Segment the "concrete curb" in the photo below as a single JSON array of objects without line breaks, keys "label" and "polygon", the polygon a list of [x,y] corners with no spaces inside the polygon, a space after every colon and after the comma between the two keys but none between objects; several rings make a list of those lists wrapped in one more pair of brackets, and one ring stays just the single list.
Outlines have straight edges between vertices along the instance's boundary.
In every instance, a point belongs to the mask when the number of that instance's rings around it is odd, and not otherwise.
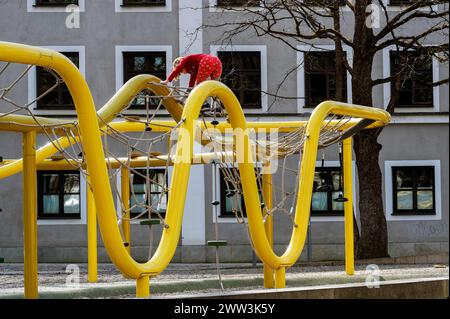
[{"label": "concrete curb", "polygon": [[[124,296],[133,296],[135,293],[135,284],[131,281],[110,283],[81,284],[78,288],[64,287],[40,287],[38,296],[42,299],[62,299],[85,298],[108,298]],[[176,280],[153,282],[151,284],[151,294],[162,294],[179,293],[176,295],[191,291],[202,291],[210,289],[220,289],[218,279],[207,278],[203,279]],[[327,287],[331,285],[362,285],[366,288],[364,284],[366,276],[363,274],[351,276],[351,277],[343,275],[340,277],[329,276],[325,275],[318,280],[315,278],[301,278],[288,276],[286,280],[287,287],[295,287],[287,289],[300,289],[308,291],[314,287]],[[240,288],[245,289],[262,287],[264,278],[260,275],[254,276],[223,278],[223,283],[226,289],[233,289]],[[0,299],[23,299],[23,288],[13,288],[0,291]],[[400,278],[392,276],[390,279],[383,282],[423,280],[419,278]],[[261,293],[267,292],[267,290],[252,290]],[[189,295],[190,298],[196,298],[202,294],[194,296]],[[174,296],[167,296],[167,298],[174,298]],[[386,280],[381,277],[381,281]]]},{"label": "concrete curb", "polygon": [[449,299],[449,277],[442,277],[440,278],[426,278],[410,280],[393,280],[381,282],[377,288],[368,288],[364,283],[356,283],[295,288],[290,288],[270,290],[251,290],[236,292],[216,294],[205,294],[194,296],[187,295],[183,296],[178,296],[174,299],[224,299],[228,300],[233,299]]}]

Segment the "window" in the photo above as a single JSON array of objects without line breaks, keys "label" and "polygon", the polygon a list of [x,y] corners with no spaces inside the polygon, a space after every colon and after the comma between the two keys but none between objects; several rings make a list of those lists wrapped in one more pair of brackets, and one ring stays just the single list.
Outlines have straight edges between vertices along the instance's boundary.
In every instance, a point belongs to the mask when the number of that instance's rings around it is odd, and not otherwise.
[{"label": "window", "polygon": [[311,214],[313,216],[343,216],[344,212],[344,203],[334,201],[342,192],[339,179],[340,177],[340,167],[316,167],[314,178]]},{"label": "window", "polygon": [[[150,193],[147,197],[146,188],[146,179],[147,169],[141,169],[131,174],[133,191],[131,191],[130,198],[130,207],[137,206],[130,210],[130,216],[133,218],[146,211],[147,207],[150,207],[154,210],[158,210],[160,214],[165,214],[167,203],[167,193],[163,196],[160,195],[164,192],[164,187],[167,187],[167,182],[168,178],[165,174],[165,169],[149,169]],[[146,212],[141,218],[148,218],[148,214]],[[156,215],[153,212],[152,215]]]},{"label": "window", "polygon": [[[411,69],[414,73],[403,80],[400,90],[400,94],[396,107],[433,107],[433,87],[429,84],[433,83],[433,73],[432,58],[424,58],[419,56],[417,52],[413,51],[401,52],[390,51],[391,73],[394,75],[403,69],[405,65],[412,66],[407,72]],[[395,84],[396,83],[391,83],[391,92]]]},{"label": "window", "polygon": [[[325,5],[330,5],[336,1],[337,0],[304,0],[305,4],[310,5],[322,6]],[[339,0],[339,6],[345,6],[346,4],[345,0]]]},{"label": "window", "polygon": [[123,2],[122,6],[164,6],[166,5],[166,1],[164,0],[123,0]]},{"label": "window", "polygon": [[[310,108],[317,106],[320,103],[326,100],[333,100],[336,96],[336,57],[334,51],[320,52],[322,51],[311,51],[304,54],[305,82],[305,107]],[[347,73],[344,67],[343,74],[343,91],[344,101],[347,101]]]},{"label": "window", "polygon": [[435,199],[434,166],[409,166],[405,167],[397,166],[392,166],[393,200],[393,215],[432,215],[436,214],[435,207]]},{"label": "window", "polygon": [[[238,209],[238,216],[240,216],[239,210],[242,210],[242,214],[246,217],[246,211],[244,199],[243,195],[232,192],[228,187],[225,178],[227,176],[223,169],[219,169],[220,187],[220,213],[219,217],[232,218],[236,216],[233,210],[234,208]],[[262,204],[263,200],[261,190],[262,189],[258,189],[259,193],[260,197],[260,201]],[[228,182],[231,188],[233,186]],[[259,184],[258,182],[258,188],[260,187]]]},{"label": "window", "polygon": [[[36,109],[47,109],[70,110],[74,110],[74,103],[71,95],[65,83],[60,83],[58,86],[46,95],[37,101],[36,105]],[[50,89],[56,84],[56,80],[54,76],[48,71],[41,67],[36,67],[36,88],[37,96],[39,97]],[[66,56],[78,67],[80,61],[78,52],[60,52]]]},{"label": "window", "polygon": [[261,51],[219,51],[218,56],[222,62],[223,66],[222,80],[226,85],[230,87],[239,100],[243,108],[251,109],[262,108],[261,87]]},{"label": "window", "polygon": [[36,0],[35,5],[36,6],[60,6],[75,5],[79,5],[78,0]]},{"label": "window", "polygon": [[260,0],[217,0],[217,6],[220,7],[229,7],[248,6],[259,6],[260,4]]},{"label": "window", "polygon": [[80,176],[79,172],[69,171],[40,171],[38,174],[38,219],[81,219],[80,186]]},{"label": "window", "polygon": [[[123,52],[124,83],[136,75],[145,74],[155,75],[161,79],[166,79],[166,52]],[[131,107],[135,109],[146,109],[146,103],[144,93],[140,97],[136,98]],[[149,99],[149,106],[155,108],[159,104],[159,99]],[[152,95],[148,91],[147,94]]]},{"label": "window", "polygon": [[401,6],[410,5],[418,1],[416,0],[389,0],[389,5],[394,6]]}]

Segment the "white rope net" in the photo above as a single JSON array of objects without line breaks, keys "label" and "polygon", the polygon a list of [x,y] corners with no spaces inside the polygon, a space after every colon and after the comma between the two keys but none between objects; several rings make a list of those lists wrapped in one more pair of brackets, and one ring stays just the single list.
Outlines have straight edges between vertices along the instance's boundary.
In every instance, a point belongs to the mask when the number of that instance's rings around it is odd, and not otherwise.
[{"label": "white rope net", "polygon": [[[125,221],[148,219],[155,221],[162,227],[171,227],[165,223],[165,210],[170,189],[169,180],[169,168],[174,156],[169,146],[176,138],[177,131],[182,121],[162,132],[153,132],[152,127],[158,126],[156,119],[163,109],[164,99],[176,99],[181,105],[190,93],[188,88],[169,86],[170,92],[169,96],[156,96],[145,90],[132,99],[115,118],[140,123],[147,128],[141,132],[121,132],[99,118],[104,148],[113,195],[117,200],[117,221],[120,225]],[[70,164],[73,170],[79,170],[89,184],[89,177],[86,172],[83,146],[80,142],[77,120],[73,117],[56,123],[44,122],[36,117],[34,108],[39,109],[40,102],[56,97],[61,98],[65,85],[61,78],[51,70],[47,70],[47,82],[34,98],[29,101],[23,101],[25,89],[24,81],[31,71],[35,72],[33,67],[0,62],[0,111],[0,122],[6,124],[16,124],[10,115],[29,115],[34,120],[27,124],[19,124],[40,128],[47,139],[60,154],[52,159],[65,161]],[[296,204],[303,143],[305,139],[305,127],[298,127],[289,132],[275,135],[258,133],[251,135],[254,156],[256,180],[261,194],[262,212],[264,220],[278,213],[283,213],[291,220],[293,227],[297,227],[294,222],[294,208]],[[225,186],[225,203],[218,204],[228,206],[239,224],[243,224],[248,231],[245,210],[242,199],[243,193],[236,157],[236,152],[233,138],[226,134],[205,128],[208,121],[214,126],[218,124],[220,119],[227,121],[227,115],[219,100],[211,96],[203,106],[201,113],[201,121],[205,124],[201,130],[201,138],[209,144],[216,156],[215,163]],[[321,132],[319,142],[321,148],[337,143],[342,139],[344,126],[353,118],[333,115],[324,123]],[[126,205],[117,182],[122,169],[128,170],[129,174],[130,204]],[[270,183],[273,190],[273,205],[269,208],[261,191],[263,183]],[[276,162],[277,171],[272,180],[268,182],[266,164]],[[146,165],[140,168],[132,166],[132,160],[137,157],[146,157]],[[154,158],[164,164],[154,168],[151,163]],[[64,138],[70,141],[70,146],[65,148],[60,142]],[[149,254],[151,258],[153,241],[151,236]],[[216,240],[219,237],[216,223]],[[139,116],[129,115],[138,112]],[[112,163],[120,163],[118,167]]]}]

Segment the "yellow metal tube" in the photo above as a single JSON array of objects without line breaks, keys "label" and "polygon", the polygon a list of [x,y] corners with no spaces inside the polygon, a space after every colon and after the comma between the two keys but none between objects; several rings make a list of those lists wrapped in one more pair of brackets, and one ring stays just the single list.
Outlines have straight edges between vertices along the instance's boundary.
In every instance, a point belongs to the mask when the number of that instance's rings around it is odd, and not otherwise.
[{"label": "yellow metal tube", "polygon": [[343,141],[343,168],[344,178],[343,176],[344,184],[344,197],[348,199],[348,201],[344,203],[344,212],[345,234],[345,264],[346,272],[349,276],[354,274],[354,232],[353,205],[353,189],[352,166],[352,138],[348,138]]},{"label": "yellow metal tube", "polygon": [[[266,211],[270,211],[272,209],[273,201],[272,175],[270,172],[270,163],[263,168],[267,170],[267,174],[262,174],[262,189],[263,195]],[[275,288],[274,270],[268,265],[264,263],[264,288]],[[273,218],[272,214],[268,214],[265,219],[265,227],[266,235],[268,239],[269,243],[273,249]]]},{"label": "yellow metal tube", "polygon": [[125,243],[128,243],[127,249],[128,253],[131,253],[131,249],[130,226],[130,210],[129,212],[130,206],[130,175],[128,167],[121,167],[121,187],[122,209],[123,209],[122,216],[123,214],[122,223],[122,229]]},{"label": "yellow metal tube", "polygon": [[150,277],[148,276],[143,276],[136,279],[136,297],[139,298],[148,298],[150,295]]},{"label": "yellow metal tube", "polygon": [[98,282],[98,267],[97,244],[97,226],[96,213],[95,200],[92,192],[88,182],[87,189],[87,222],[88,244],[88,282],[93,283]]},{"label": "yellow metal tube", "polygon": [[[163,231],[160,243],[152,259],[146,263],[140,264],[133,260],[124,246],[116,218],[114,200],[111,190],[101,138],[100,127],[91,94],[85,81],[75,66],[63,55],[53,51],[16,44],[0,42],[0,60],[48,67],[56,71],[64,80],[72,95],[77,112],[80,134],[97,210],[99,224],[105,247],[113,263],[126,275],[133,278],[140,278],[159,273],[166,267],[174,255],[181,232],[181,226],[193,153],[194,138],[201,106],[209,96],[215,96],[222,101],[228,113],[231,127],[235,129],[238,163],[243,190],[245,204],[247,208],[250,234],[257,254],[262,261],[273,269],[278,269],[275,273],[276,286],[281,286],[285,267],[293,264],[299,257],[304,245],[309,217],[316,157],[320,130],[328,114],[346,115],[373,120],[383,124],[389,122],[389,114],[383,110],[329,101],[324,102],[315,108],[305,128],[306,140],[303,147],[302,164],[300,172],[300,181],[295,210],[294,225],[289,245],[283,256],[277,256],[274,252],[267,236],[262,217],[251,151],[251,142],[249,138],[249,129],[239,102],[230,89],[223,84],[215,81],[203,82],[193,90],[187,100],[181,116],[182,123],[178,129],[179,137],[177,145],[165,220],[166,226]],[[21,163],[19,168],[10,169],[6,174],[0,167],[0,177],[21,169]],[[104,121],[108,120],[106,116],[100,116]],[[171,114],[176,120],[179,115]],[[49,156],[38,159],[43,160]]]},{"label": "yellow metal tube", "polygon": [[285,267],[281,267],[275,270],[275,288],[284,288],[286,287],[285,276],[285,272],[286,268]]},{"label": "yellow metal tube", "polygon": [[26,299],[34,299],[38,298],[38,287],[37,234],[37,185],[36,162],[36,133],[32,131],[23,133],[23,206],[23,221],[24,251],[24,294]]}]

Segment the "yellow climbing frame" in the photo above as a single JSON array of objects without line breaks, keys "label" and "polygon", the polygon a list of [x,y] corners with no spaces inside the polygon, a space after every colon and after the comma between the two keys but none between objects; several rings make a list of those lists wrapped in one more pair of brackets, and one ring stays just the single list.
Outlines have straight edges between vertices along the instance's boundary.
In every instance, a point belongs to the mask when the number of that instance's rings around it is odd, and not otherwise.
[{"label": "yellow climbing frame", "polygon": [[[389,114],[380,109],[330,101],[325,101],[315,108],[308,122],[292,122],[248,123],[238,100],[229,88],[220,82],[207,81],[193,89],[186,101],[184,109],[173,99],[165,99],[164,105],[176,122],[183,121],[178,129],[179,137],[174,158],[165,222],[169,226],[163,229],[160,242],[153,257],[147,263],[139,263],[134,260],[125,246],[117,221],[113,195],[109,181],[105,155],[103,149],[100,128],[111,121],[126,103],[146,87],[159,95],[168,95],[168,88],[150,84],[159,80],[151,76],[139,76],[131,80],[97,113],[91,93],[85,80],[73,63],[63,55],[51,50],[14,43],[0,42],[0,61],[34,65],[52,69],[64,80],[72,96],[76,110],[80,140],[83,147],[92,194],[89,201],[89,220],[94,221],[96,214],[104,245],[112,261],[125,276],[137,279],[137,297],[146,297],[149,293],[149,278],[163,272],[174,255],[179,240],[192,159],[203,154],[194,154],[193,149],[200,109],[206,99],[212,96],[218,98],[223,104],[229,116],[229,123],[218,124],[217,129],[233,128],[239,145],[236,152],[247,212],[250,235],[256,253],[265,265],[266,287],[285,287],[285,269],[296,262],[303,249],[307,232],[320,130],[327,116],[333,114],[373,120],[371,127],[386,125],[390,120]],[[298,197],[296,202],[294,224],[289,245],[280,257],[273,252],[271,223],[265,226],[258,193],[249,134],[249,128],[277,128],[284,132],[306,125],[300,176]],[[46,159],[59,150],[51,143],[36,151],[34,134],[43,129],[27,125],[35,121],[29,117],[18,115],[0,116],[0,130],[18,131],[24,134],[24,160],[11,161],[0,167],[0,179],[24,171],[24,187],[33,195],[35,191],[35,167],[64,165]],[[26,297],[37,298],[37,238],[35,234],[36,205],[29,196],[24,201],[25,247],[25,285]],[[345,196],[351,200],[345,204],[345,222],[347,274],[353,274],[353,217],[351,195],[351,145],[351,137],[344,140],[344,168]],[[122,122],[111,124],[117,129],[123,131],[136,131],[144,129],[143,123]],[[38,118],[42,123],[67,125],[63,120]],[[62,136],[58,143],[63,147],[68,147],[73,142]],[[90,248],[89,258],[96,262],[97,257]],[[92,238],[96,230],[91,226],[89,233]],[[93,271],[90,281],[96,281],[96,273]],[[264,191],[270,193],[270,188]]]}]

